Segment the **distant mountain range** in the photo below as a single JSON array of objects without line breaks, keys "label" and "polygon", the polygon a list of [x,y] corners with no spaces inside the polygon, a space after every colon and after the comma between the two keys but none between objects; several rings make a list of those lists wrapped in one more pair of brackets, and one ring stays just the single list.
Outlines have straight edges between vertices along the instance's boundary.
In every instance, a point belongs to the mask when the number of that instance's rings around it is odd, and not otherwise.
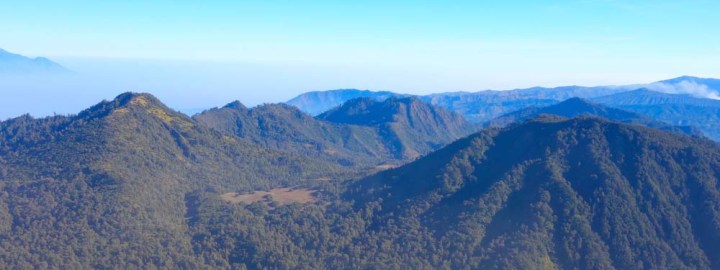
[{"label": "distant mountain range", "polygon": [[59,64],[43,57],[30,58],[22,55],[16,54],[0,49],[0,75],[37,75],[58,74],[70,72],[68,70]]},{"label": "distant mountain range", "polygon": [[609,107],[599,104],[594,103],[588,100],[580,98],[572,98],[557,104],[545,107],[531,107],[507,114],[487,122],[487,126],[500,127],[537,117],[544,114],[561,116],[569,118],[581,116],[593,116],[615,121],[631,124],[637,124],[664,130],[683,133],[694,136],[703,136],[703,133],[698,129],[692,126],[674,126],[665,122],[655,120],[651,118],[638,113]]},{"label": "distant mountain range", "polygon": [[592,99],[596,102],[629,111],[635,112],[666,123],[677,126],[692,126],[698,128],[706,136],[716,141],[720,141],[720,100],[701,98],[688,94],[669,94],[641,89]]},{"label": "distant mountain range", "polygon": [[[470,122],[486,125],[494,119],[513,112],[530,108],[539,108],[553,105],[570,98],[586,98],[595,102],[641,114],[658,121],[665,122],[674,126],[695,126],[711,139],[720,140],[720,112],[714,108],[719,102],[720,80],[684,76],[678,78],[646,84],[619,86],[609,86],[589,87],[571,86],[552,88],[543,88],[539,87],[517,90],[444,93],[418,96],[424,102],[462,114]],[[338,106],[349,99],[343,98],[363,96],[378,100],[386,99],[391,96],[408,96],[389,92],[379,92],[352,90],[332,90],[324,92],[313,92],[301,95],[287,102],[289,104],[311,113],[331,107]]]}]

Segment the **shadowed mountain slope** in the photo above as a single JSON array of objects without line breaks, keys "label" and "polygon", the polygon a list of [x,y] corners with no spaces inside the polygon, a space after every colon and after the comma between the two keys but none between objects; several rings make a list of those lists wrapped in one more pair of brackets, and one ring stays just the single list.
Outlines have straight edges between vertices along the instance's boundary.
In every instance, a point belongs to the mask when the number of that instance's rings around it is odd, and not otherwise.
[{"label": "shadowed mountain slope", "polygon": [[381,140],[376,129],[364,126],[340,124],[320,120],[312,117],[291,106],[282,104],[268,104],[248,109],[238,102],[234,102],[222,108],[211,109],[193,117],[197,121],[211,128],[249,140],[256,144],[273,149],[281,149],[299,154],[322,158],[331,161],[347,166],[370,166],[394,159]]},{"label": "shadowed mountain slope", "polygon": [[720,266],[720,197],[720,147],[713,142],[635,125],[626,125],[594,118],[569,119],[545,116],[501,130],[491,129],[454,143],[417,161],[396,169],[383,172],[355,184],[345,196],[365,211],[374,210],[370,227],[379,238],[396,239],[388,250],[398,250],[399,257],[418,241],[438,244],[432,248],[421,248],[416,255],[431,264],[433,256],[450,260],[449,268],[520,269],[638,269],[714,269]]},{"label": "shadowed mountain slope", "polygon": [[351,100],[316,117],[331,122],[374,127],[378,129],[383,140],[389,145],[389,149],[399,158],[415,158],[445,145],[459,138],[466,136],[478,128],[469,123],[460,115],[425,103],[414,97],[400,98],[392,97],[382,101],[377,101],[367,98],[362,98]]}]

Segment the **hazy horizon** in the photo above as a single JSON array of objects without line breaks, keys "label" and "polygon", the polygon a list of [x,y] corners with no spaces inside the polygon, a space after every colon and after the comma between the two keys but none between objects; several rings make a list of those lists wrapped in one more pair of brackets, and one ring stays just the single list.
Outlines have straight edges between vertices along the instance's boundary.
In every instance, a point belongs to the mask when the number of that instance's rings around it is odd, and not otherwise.
[{"label": "hazy horizon", "polygon": [[0,105],[0,120],[30,112],[37,116],[74,113],[99,101],[127,91],[151,92],[175,109],[194,110],[218,106],[237,99],[250,106],[268,102],[282,102],[306,91],[349,88],[392,91],[413,94],[462,91],[503,90],[540,86],[549,87],[569,85],[595,86],[646,83],[687,75],[702,77],[719,77],[716,63],[720,62],[720,48],[707,44],[718,44],[720,37],[706,32],[720,25],[713,11],[720,9],[720,3],[709,1],[620,1],[598,0],[556,1],[542,3],[526,1],[509,3],[416,1],[345,3],[325,1],[242,1],[176,1],[172,2],[110,1],[88,3],[81,1],[45,1],[5,3],[0,11],[1,49],[31,57],[46,57],[74,70],[74,80],[42,79],[53,84],[2,79],[0,89],[4,98]]}]

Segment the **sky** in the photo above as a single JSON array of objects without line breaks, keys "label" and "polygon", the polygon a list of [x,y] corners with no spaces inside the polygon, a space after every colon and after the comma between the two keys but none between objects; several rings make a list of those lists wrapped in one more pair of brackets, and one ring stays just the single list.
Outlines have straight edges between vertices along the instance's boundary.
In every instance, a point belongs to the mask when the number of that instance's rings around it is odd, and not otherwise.
[{"label": "sky", "polygon": [[39,115],[53,113],[74,113],[102,99],[110,99],[124,91],[151,92],[176,109],[191,110],[219,106],[234,100],[250,105],[285,101],[305,91],[346,88],[381,90],[420,94],[437,92],[524,88],[533,86],[598,85],[644,83],[685,75],[717,78],[720,59],[720,22],[717,18],[720,1],[689,0],[685,1],[589,0],[563,1],[351,1],[283,1],[279,0],[241,1],[124,0],[120,1],[38,0],[28,1],[0,0],[0,48],[32,57],[45,56],[73,70],[81,79],[69,81],[0,82],[0,92],[6,97],[0,103],[0,120],[26,111]]}]

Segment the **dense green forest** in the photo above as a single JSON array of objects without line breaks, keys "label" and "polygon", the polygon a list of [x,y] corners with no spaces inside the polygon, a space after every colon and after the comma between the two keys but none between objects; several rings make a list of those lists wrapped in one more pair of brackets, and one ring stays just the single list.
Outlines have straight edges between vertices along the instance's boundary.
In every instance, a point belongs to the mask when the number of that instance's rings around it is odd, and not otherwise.
[{"label": "dense green forest", "polygon": [[[351,122],[339,121],[335,118],[321,119],[312,117],[291,106],[283,104],[266,104],[249,109],[237,101],[223,107],[205,111],[192,117],[200,123],[229,135],[234,135],[266,148],[282,150],[337,163],[343,166],[361,169],[386,164],[392,165],[401,164],[437,149],[476,130],[475,126],[466,122],[462,117],[413,99],[391,99],[376,103],[381,106],[367,110],[378,113],[374,115],[361,115],[367,122]],[[352,110],[352,106],[342,106],[333,111],[339,114],[348,110]]]},{"label": "dense green forest", "polygon": [[219,267],[336,269],[351,265],[355,268],[416,269],[716,269],[720,260],[720,193],[718,179],[720,172],[720,148],[708,140],[592,118],[567,119],[544,117],[504,129],[487,130],[397,169],[389,170],[348,185],[329,205],[299,205],[270,209],[262,204],[226,205],[209,194],[198,194],[202,214],[197,217],[196,229],[203,240],[195,243],[205,259]]},{"label": "dense green forest", "polygon": [[0,254],[2,264],[14,268],[28,268],[49,266],[73,268],[145,268],[153,266],[167,268],[195,268],[201,266],[194,258],[186,220],[187,211],[186,198],[188,193],[196,190],[247,191],[308,183],[321,178],[335,178],[349,173],[340,166],[293,154],[269,150],[199,125],[188,117],[170,110],[149,94],[125,94],[112,101],[101,103],[75,116],[33,119],[26,116],[0,123],[0,188],[1,243]]},{"label": "dense green forest", "polygon": [[370,98],[352,99],[341,105],[317,116],[317,118],[332,122],[373,127],[377,129],[380,138],[385,145],[396,158],[403,159],[414,159],[437,149],[447,144],[478,130],[477,126],[469,123],[459,114],[425,103],[415,97],[391,97],[380,102]]},{"label": "dense green forest", "polygon": [[[237,103],[194,118],[172,111],[150,95],[127,93],[75,115],[36,119],[26,116],[0,122],[0,263],[4,268],[111,269],[485,269],[717,269],[720,265],[720,146],[708,139],[586,116],[572,118],[544,115],[500,128],[490,128],[462,139],[400,167],[369,175],[365,167],[347,166],[320,154],[302,154],[298,147],[303,140],[314,140],[319,147],[340,147],[349,154],[356,150],[343,141],[333,141],[338,131],[367,127],[397,131],[394,127],[426,129],[415,120],[427,110],[412,110],[416,99],[389,99],[388,104],[360,99],[316,120],[282,106],[265,106],[249,110]],[[312,191],[313,200],[295,201],[274,195],[252,196],[256,190],[271,193],[281,186]],[[410,114],[391,113],[387,120],[349,125],[355,115],[387,115],[374,110],[388,106]],[[433,123],[463,123],[452,116],[440,113]],[[296,131],[294,125],[308,127]]]}]

